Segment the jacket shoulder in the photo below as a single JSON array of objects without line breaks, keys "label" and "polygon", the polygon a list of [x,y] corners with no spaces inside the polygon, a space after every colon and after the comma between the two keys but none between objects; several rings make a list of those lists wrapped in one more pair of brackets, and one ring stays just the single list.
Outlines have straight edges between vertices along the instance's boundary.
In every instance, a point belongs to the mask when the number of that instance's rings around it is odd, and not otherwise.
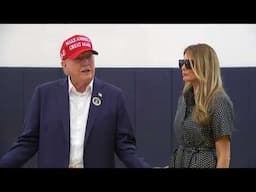
[{"label": "jacket shoulder", "polygon": [[42,89],[54,87],[65,84],[67,80],[64,78],[60,79],[55,80],[42,83],[36,86],[36,89]]},{"label": "jacket shoulder", "polygon": [[113,92],[117,92],[120,93],[124,91],[119,87],[111,83],[97,78],[96,82],[97,82],[99,85],[100,83],[104,90],[105,89]]}]

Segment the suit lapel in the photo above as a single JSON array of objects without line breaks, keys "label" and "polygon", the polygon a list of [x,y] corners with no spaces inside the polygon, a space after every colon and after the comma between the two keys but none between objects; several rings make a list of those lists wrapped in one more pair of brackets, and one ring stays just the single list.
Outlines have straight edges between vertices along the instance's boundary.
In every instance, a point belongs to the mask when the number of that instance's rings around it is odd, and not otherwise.
[{"label": "suit lapel", "polygon": [[[62,115],[62,122],[64,130],[65,136],[65,140],[69,142],[70,138],[70,112],[69,103],[68,84],[68,80],[67,78],[61,82],[60,85],[61,85],[59,91],[58,90],[59,95],[57,100],[61,115]],[[101,89],[103,85],[101,81],[96,78],[94,80],[93,88],[93,92],[91,98],[89,111],[86,129],[86,131],[84,143],[86,143],[88,139],[88,137],[91,131],[98,113],[99,113],[102,106],[100,105],[94,104],[96,102],[92,102],[94,97],[95,99],[96,97],[101,100],[101,105],[103,101],[103,96]]]},{"label": "suit lapel", "polygon": [[69,103],[68,85],[68,80],[67,78],[60,83],[59,98],[57,102],[59,102],[58,107],[59,105],[60,112],[62,116],[62,122],[64,130],[65,138],[65,140],[69,142],[70,136],[70,120]]},{"label": "suit lapel", "polygon": [[[86,144],[87,141],[90,133],[92,129],[94,123],[98,113],[99,113],[102,106],[101,105],[103,100],[103,96],[101,90],[100,92],[102,85],[103,85],[101,81],[96,78],[94,79],[93,92],[91,98],[89,111],[87,123],[86,130],[85,138],[84,143]],[[101,102],[99,105],[97,101],[99,101]]]}]

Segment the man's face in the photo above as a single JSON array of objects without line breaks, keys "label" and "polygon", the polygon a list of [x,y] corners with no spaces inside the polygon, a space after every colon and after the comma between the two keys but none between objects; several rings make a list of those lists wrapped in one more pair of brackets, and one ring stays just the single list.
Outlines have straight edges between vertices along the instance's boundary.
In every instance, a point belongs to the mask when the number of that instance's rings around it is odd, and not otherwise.
[{"label": "man's face", "polygon": [[67,75],[70,75],[72,83],[75,85],[76,84],[84,84],[88,85],[94,77],[95,73],[94,55],[93,54],[91,51],[81,53],[75,60],[67,59],[61,63],[64,71]]}]

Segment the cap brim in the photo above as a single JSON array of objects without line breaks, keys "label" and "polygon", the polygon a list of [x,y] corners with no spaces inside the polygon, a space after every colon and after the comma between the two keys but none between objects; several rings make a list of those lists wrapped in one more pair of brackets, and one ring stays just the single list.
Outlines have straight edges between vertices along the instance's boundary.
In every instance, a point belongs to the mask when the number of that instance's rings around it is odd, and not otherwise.
[{"label": "cap brim", "polygon": [[78,51],[68,57],[70,59],[75,59],[81,54],[84,52],[89,52],[89,51],[96,55],[98,55],[98,52],[94,50],[88,49],[82,49]]}]

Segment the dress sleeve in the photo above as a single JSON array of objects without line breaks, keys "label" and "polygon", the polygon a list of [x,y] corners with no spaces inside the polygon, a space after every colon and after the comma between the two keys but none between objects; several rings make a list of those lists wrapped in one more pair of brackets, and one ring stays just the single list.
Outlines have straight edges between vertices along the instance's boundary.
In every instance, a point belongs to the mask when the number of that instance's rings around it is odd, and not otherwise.
[{"label": "dress sleeve", "polygon": [[215,101],[215,103],[212,114],[212,119],[211,126],[212,124],[213,135],[215,140],[222,136],[227,135],[229,135],[231,140],[232,131],[234,130],[234,113],[232,101],[230,100],[228,96],[224,95],[222,96],[218,96]]}]

